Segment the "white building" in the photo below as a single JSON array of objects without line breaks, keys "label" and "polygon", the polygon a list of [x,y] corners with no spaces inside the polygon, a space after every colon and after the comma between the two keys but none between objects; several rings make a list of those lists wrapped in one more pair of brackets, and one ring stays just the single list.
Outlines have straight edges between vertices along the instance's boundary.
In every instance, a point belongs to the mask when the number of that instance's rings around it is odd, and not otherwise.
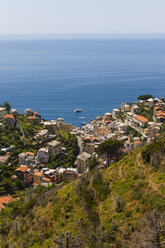
[{"label": "white building", "polygon": [[0,107],[0,119],[5,119],[3,118],[7,115],[7,111],[6,108],[2,107]]},{"label": "white building", "polygon": [[112,113],[113,117],[118,117],[119,116],[121,112],[120,109],[113,109]]}]

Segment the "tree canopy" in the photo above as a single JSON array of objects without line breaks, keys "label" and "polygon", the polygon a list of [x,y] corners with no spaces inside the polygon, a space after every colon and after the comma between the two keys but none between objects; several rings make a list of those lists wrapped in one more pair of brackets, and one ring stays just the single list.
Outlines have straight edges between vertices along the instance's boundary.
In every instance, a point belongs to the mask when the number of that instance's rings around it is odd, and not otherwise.
[{"label": "tree canopy", "polygon": [[94,168],[99,166],[100,164],[99,160],[95,157],[93,157],[90,161],[88,165],[90,171],[94,169]]},{"label": "tree canopy", "polygon": [[147,100],[151,98],[155,98],[153,96],[149,94],[150,95],[140,95],[138,98],[138,100]]},{"label": "tree canopy", "polygon": [[11,106],[9,102],[5,101],[3,104],[4,106],[7,110],[9,112],[11,108]]},{"label": "tree canopy", "polygon": [[118,159],[120,154],[121,147],[123,147],[123,142],[118,140],[107,140],[105,141],[100,144],[99,145],[97,150],[97,154],[100,156],[104,155],[105,156],[107,157],[107,165],[109,166],[111,164],[112,158]]}]

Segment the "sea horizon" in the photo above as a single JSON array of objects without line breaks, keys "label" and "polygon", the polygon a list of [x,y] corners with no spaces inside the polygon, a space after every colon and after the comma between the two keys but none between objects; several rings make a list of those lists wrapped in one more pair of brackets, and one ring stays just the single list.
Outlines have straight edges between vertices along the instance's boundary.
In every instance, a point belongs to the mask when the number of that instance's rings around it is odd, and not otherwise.
[{"label": "sea horizon", "polygon": [[91,39],[165,39],[165,33],[60,33],[53,33],[29,34],[21,34],[17,33],[19,34],[0,34],[0,41],[1,39],[4,40],[25,40],[46,39]]},{"label": "sea horizon", "polygon": [[[66,122],[80,127],[83,120],[79,117],[84,117],[83,122],[87,123],[98,115],[102,115],[106,112],[111,112],[113,108],[118,108],[122,102],[131,102],[136,101],[137,97],[142,94],[151,94],[157,97],[164,96],[165,88],[165,49],[164,34],[159,39],[157,35],[152,35],[157,38],[151,38],[151,35],[147,35],[148,39],[139,37],[127,39],[116,38],[102,39],[19,39],[2,39],[0,34],[0,103],[7,101],[11,103],[12,107],[17,109],[21,114],[27,107],[40,113],[44,119],[53,120],[60,117],[64,118]],[[74,113],[75,108],[81,108],[83,113]]]}]

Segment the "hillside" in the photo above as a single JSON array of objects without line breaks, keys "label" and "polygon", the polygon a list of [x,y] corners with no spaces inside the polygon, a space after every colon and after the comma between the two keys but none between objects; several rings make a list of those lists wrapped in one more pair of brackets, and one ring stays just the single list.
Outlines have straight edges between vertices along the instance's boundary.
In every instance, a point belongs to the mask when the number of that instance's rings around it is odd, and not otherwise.
[{"label": "hillside", "polygon": [[[26,196],[23,196],[19,201],[11,203],[1,212],[0,225],[1,229],[0,240],[1,247],[29,247],[33,248],[42,247],[66,247],[55,243],[64,243],[67,231],[75,238],[78,245],[68,247],[112,247],[116,248],[125,247],[131,248],[136,247],[160,247],[151,242],[154,238],[155,225],[161,221],[162,229],[164,224],[161,220],[164,213],[165,207],[165,139],[163,137],[155,143],[147,145],[132,152],[106,169],[96,169],[79,179],[69,184],[58,186],[53,186],[47,189],[37,187],[32,194],[28,189]],[[163,235],[160,230],[160,239],[163,239]],[[155,209],[158,212],[154,213]]]}]

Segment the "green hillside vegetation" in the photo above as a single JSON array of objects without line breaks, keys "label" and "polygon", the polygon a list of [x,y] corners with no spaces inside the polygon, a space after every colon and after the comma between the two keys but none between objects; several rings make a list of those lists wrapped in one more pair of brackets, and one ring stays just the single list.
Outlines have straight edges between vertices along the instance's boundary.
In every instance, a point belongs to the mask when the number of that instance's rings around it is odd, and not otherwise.
[{"label": "green hillside vegetation", "polygon": [[137,115],[141,115],[145,117],[150,121],[153,121],[154,108],[152,106],[151,108],[147,106],[142,104],[138,104],[138,109],[136,113]]},{"label": "green hillside vegetation", "polygon": [[[26,247],[34,248],[43,247],[67,247],[55,244],[59,234],[62,232],[61,242],[65,243],[65,235],[68,231],[71,236],[76,238],[79,245],[76,247],[111,248],[158,247],[163,247],[164,224],[162,218],[165,208],[165,139],[164,137],[155,143],[149,144],[132,152],[107,168],[96,168],[72,183],[60,185],[58,187],[54,185],[49,188],[45,189],[41,187],[36,188],[32,194],[28,189],[26,196],[22,197],[19,201],[11,203],[0,214],[0,241],[1,247]],[[161,222],[161,227],[158,234],[160,239],[158,241],[156,234],[157,227]]]}]

